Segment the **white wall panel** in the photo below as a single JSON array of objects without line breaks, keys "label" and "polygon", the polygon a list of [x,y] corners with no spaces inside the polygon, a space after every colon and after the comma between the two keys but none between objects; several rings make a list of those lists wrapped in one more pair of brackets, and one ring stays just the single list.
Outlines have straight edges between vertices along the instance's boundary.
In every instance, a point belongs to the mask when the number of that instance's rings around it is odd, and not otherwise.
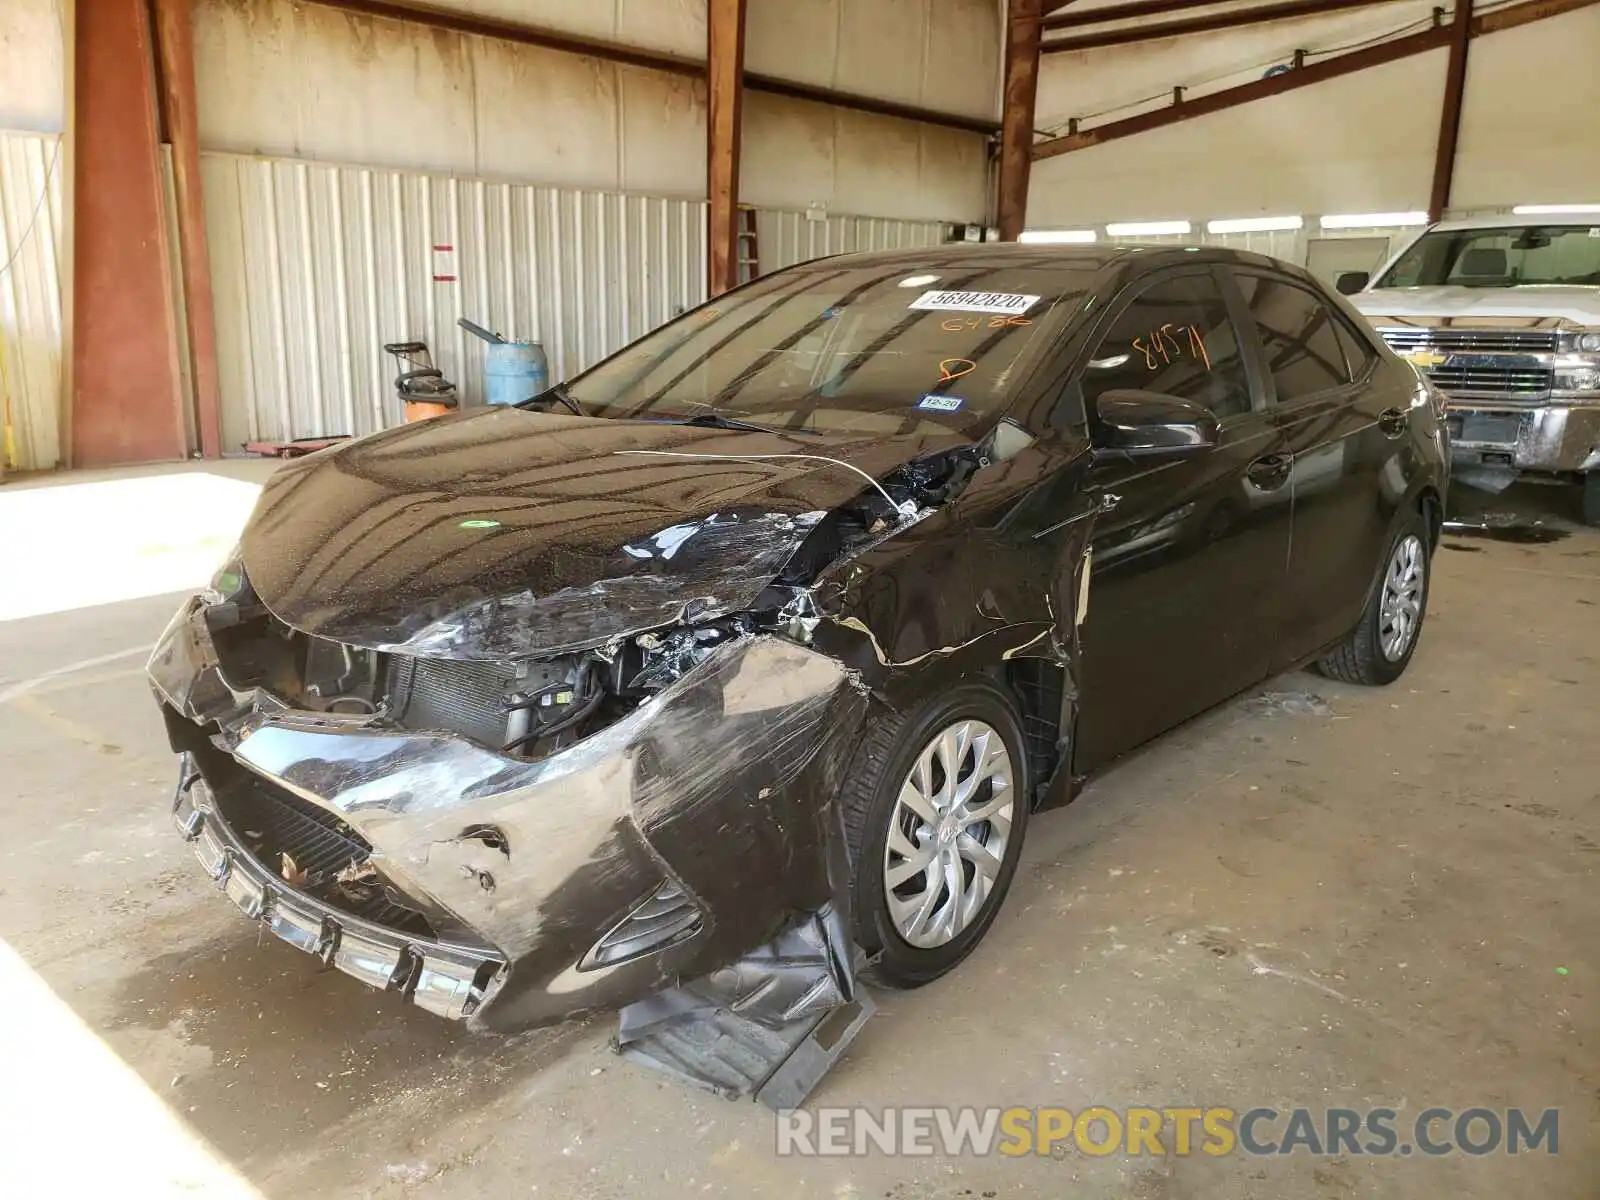
[{"label": "white wall panel", "polygon": [[[554,185],[692,195],[705,189],[704,90],[691,80],[533,47],[277,0],[199,0],[196,6],[196,76],[202,147],[208,150],[438,172],[478,178],[537,179]],[[496,13],[529,22],[542,19],[525,7],[518,13]]]},{"label": "white wall panel", "polygon": [[948,226],[944,223],[863,217],[829,216],[824,219],[814,218],[804,212],[773,210],[757,210],[757,241],[760,269],[763,274],[818,257],[847,252],[937,246],[946,240]]},{"label": "white wall panel", "polygon": [[749,71],[974,117],[995,118],[998,112],[1001,33],[1000,5],[994,0],[752,0],[748,7],[746,65]]},{"label": "white wall panel", "polygon": [[[1187,216],[1236,217],[1270,214],[1408,210],[1426,208],[1447,54],[1441,50],[1038,163],[1033,170],[1028,215],[1029,225],[1064,225]],[[1061,131],[1069,117],[1085,118],[1085,126],[1169,105],[1173,85],[1188,85],[1190,98],[1260,78],[1269,66],[1287,62],[1298,46],[1320,51],[1352,46],[1398,29],[1427,26],[1433,5],[1421,0],[1400,0],[1310,20],[1241,28],[1221,34],[1046,56],[1041,69],[1037,127]]]},{"label": "white wall panel", "polygon": [[0,0],[0,129],[61,133],[65,126],[64,53],[63,0]]},{"label": "white wall panel", "polygon": [[60,456],[59,431],[63,378],[62,280],[65,258],[62,213],[64,163],[60,137],[0,132],[0,401],[10,427],[3,457],[19,469],[53,468]]},{"label": "white wall panel", "polygon": [[1600,203],[1600,139],[1594,124],[1600,113],[1600,7],[1592,7],[1474,40],[1471,45],[1452,203],[1456,208],[1501,208],[1528,203]]},{"label": "white wall panel", "polygon": [[[454,34],[282,0],[197,0],[197,81],[202,147],[210,150],[659,195],[704,196],[705,172],[705,88],[695,80],[487,38]],[[820,202],[840,210],[915,219],[981,220],[986,206],[986,153],[982,136],[748,91],[741,171],[742,198],[750,204],[791,207]],[[997,83],[999,7],[991,0],[756,0],[750,6],[748,69],[969,115],[993,116]],[[581,6],[550,0],[456,0],[452,7],[698,57],[704,56],[704,0],[612,0]]]},{"label": "white wall panel", "polygon": [[[596,40],[617,42],[686,57],[704,57],[706,40],[705,0],[434,0],[433,6],[560,31]],[[752,0],[752,9],[772,0]]]},{"label": "white wall panel", "polygon": [[482,343],[459,330],[455,319],[464,315],[510,338],[543,342],[554,380],[569,376],[705,298],[704,203],[210,153],[202,158],[215,285],[225,444],[231,450],[247,439],[366,433],[401,421],[393,361],[382,350],[382,343],[422,339],[468,403],[481,402]]},{"label": "white wall panel", "polygon": [[1416,210],[1427,207],[1438,118],[1437,107],[1417,103],[1417,96],[1437,96],[1443,88],[1446,52],[1441,50],[1283,95],[1035,163],[1027,212],[1030,225],[1066,225],[1203,215],[1214,218],[1310,213]]},{"label": "white wall panel", "polygon": [[[1425,209],[1428,201],[1447,55],[1442,49],[1280,96],[1041,162],[1033,170],[1028,217],[1033,226],[1088,225],[1115,220]],[[1457,209],[1498,209],[1519,203],[1600,202],[1600,157],[1585,121],[1600,108],[1600,8],[1589,8],[1475,39],[1471,45],[1452,206]],[[1432,0],[1399,0],[1311,20],[1273,23],[1201,38],[1174,39],[1043,58],[1036,126],[1055,133],[1076,116],[1087,126],[1167,106],[1173,85],[1189,85],[1191,98],[1261,77],[1268,64],[1288,62],[1297,47],[1326,50],[1355,47],[1394,30],[1423,28],[1431,21]]]},{"label": "white wall panel", "polygon": [[983,136],[753,92],[746,92],[741,153],[741,201],[754,206],[782,208],[818,204],[845,212],[879,214],[903,219],[975,222],[983,220],[986,206],[987,158]]}]

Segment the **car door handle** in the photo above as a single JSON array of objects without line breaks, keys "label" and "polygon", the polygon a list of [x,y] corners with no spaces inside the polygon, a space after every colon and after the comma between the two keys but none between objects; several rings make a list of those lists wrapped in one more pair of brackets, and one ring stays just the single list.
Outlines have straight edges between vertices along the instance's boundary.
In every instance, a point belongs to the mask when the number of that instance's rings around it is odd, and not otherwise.
[{"label": "car door handle", "polygon": [[1390,438],[1398,438],[1404,435],[1408,427],[1409,421],[1409,414],[1407,410],[1399,407],[1392,407],[1382,411],[1378,417],[1378,425],[1385,435]]},{"label": "car door handle", "polygon": [[1293,463],[1292,453],[1279,452],[1261,456],[1251,462],[1246,471],[1247,478],[1260,491],[1273,491],[1283,486],[1288,480]]}]

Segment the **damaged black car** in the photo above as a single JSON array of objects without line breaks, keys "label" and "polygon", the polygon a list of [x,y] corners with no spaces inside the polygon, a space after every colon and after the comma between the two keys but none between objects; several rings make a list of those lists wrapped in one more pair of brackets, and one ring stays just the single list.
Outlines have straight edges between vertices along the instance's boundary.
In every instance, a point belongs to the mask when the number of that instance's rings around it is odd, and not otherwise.
[{"label": "damaged black car", "polygon": [[148,668],[182,769],[173,815],[210,875],[242,909],[288,942],[376,987],[401,990],[438,1015],[500,1030],[642,1003],[635,1029],[703,1009],[756,1015],[770,1029],[826,1013],[852,997],[859,972],[893,987],[932,981],[971,953],[1001,908],[1033,813],[1069,800],[1088,771],[1281,669],[1310,662],[1345,680],[1382,685],[1406,669],[1422,625],[1448,470],[1436,394],[1307,273],[1260,256],[1212,249],[976,245],[840,256],[780,271],[715,299],[522,407],[471,410],[349,442],[284,467],[268,483],[234,556],[163,634]]}]

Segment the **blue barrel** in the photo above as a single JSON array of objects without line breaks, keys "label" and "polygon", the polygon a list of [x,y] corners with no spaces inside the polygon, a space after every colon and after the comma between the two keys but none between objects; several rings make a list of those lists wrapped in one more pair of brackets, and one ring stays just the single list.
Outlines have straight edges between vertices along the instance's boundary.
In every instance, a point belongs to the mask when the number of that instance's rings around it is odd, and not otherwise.
[{"label": "blue barrel", "polygon": [[548,389],[548,370],[546,357],[541,344],[530,342],[507,342],[486,346],[484,371],[487,402],[492,405],[516,405]]}]

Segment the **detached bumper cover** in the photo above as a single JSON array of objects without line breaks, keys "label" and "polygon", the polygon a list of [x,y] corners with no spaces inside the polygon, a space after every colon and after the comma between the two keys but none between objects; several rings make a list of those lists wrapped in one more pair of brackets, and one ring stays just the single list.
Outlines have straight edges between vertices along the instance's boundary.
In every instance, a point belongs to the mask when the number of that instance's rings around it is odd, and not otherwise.
[{"label": "detached bumper cover", "polygon": [[[247,912],[265,919],[281,937],[326,956],[330,942],[311,935],[337,925],[330,961],[369,983],[410,988],[420,1004],[492,1029],[518,1028],[597,1008],[614,1008],[726,965],[832,899],[827,858],[835,827],[831,807],[867,696],[857,680],[838,661],[779,638],[754,638],[726,645],[632,714],[557,755],[532,763],[500,754],[453,733],[401,730],[377,720],[292,711],[268,693],[231,686],[212,649],[199,597],[177,614],[151,657],[149,676],[165,706],[176,749],[192,751],[203,779],[179,799],[179,825],[192,835],[211,873]],[[372,847],[371,861],[393,885],[434,917],[435,942],[363,923],[300,895],[250,855],[209,798],[235,771],[311,803],[345,823]],[[600,963],[592,950],[663,894],[694,906],[698,920],[673,923],[671,939],[630,959]]]}]

